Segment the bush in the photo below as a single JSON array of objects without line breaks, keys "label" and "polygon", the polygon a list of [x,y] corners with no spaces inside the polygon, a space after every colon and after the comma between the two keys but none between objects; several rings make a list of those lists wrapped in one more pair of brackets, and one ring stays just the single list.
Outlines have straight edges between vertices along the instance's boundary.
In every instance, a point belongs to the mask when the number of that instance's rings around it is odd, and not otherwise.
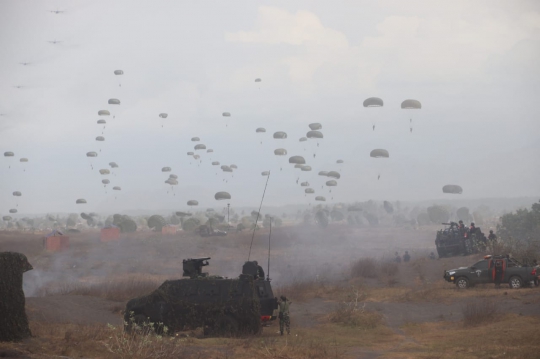
[{"label": "bush", "polygon": [[161,232],[162,228],[166,225],[166,221],[165,220],[162,216],[158,215],[153,215],[148,219],[147,224],[148,222],[148,227],[152,229],[157,232]]},{"label": "bush", "polygon": [[333,311],[329,315],[330,322],[337,323],[364,329],[375,329],[382,321],[382,315],[376,312],[365,310],[365,303],[360,307],[359,302],[364,296],[357,290],[353,289],[349,295],[346,301],[340,302]]},{"label": "bush", "polygon": [[354,279],[356,277],[373,278],[377,278],[378,274],[378,267],[377,263],[374,259],[370,258],[362,258],[353,264],[351,271],[351,275]]},{"label": "bush", "polygon": [[199,226],[200,222],[197,218],[192,217],[183,221],[182,228],[185,231],[194,231]]},{"label": "bush", "polygon": [[438,205],[434,205],[432,206],[427,208],[427,212],[430,220],[433,223],[439,224],[442,223],[447,222],[450,216],[450,211],[444,206]]}]

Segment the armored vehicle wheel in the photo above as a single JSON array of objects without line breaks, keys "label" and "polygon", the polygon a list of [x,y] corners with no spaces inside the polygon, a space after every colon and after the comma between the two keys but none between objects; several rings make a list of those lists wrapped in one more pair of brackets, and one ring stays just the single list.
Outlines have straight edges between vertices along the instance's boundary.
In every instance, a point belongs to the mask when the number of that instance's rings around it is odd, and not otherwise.
[{"label": "armored vehicle wheel", "polygon": [[455,283],[457,288],[460,289],[467,289],[470,287],[469,280],[465,277],[458,277]]},{"label": "armored vehicle wheel", "polygon": [[523,282],[521,278],[517,276],[514,276],[510,278],[509,283],[510,288],[514,289],[518,289],[523,287]]},{"label": "armored vehicle wheel", "polygon": [[236,319],[230,315],[220,315],[213,324],[213,326],[208,327],[205,331],[205,335],[224,336],[234,336],[238,334],[238,323]]}]

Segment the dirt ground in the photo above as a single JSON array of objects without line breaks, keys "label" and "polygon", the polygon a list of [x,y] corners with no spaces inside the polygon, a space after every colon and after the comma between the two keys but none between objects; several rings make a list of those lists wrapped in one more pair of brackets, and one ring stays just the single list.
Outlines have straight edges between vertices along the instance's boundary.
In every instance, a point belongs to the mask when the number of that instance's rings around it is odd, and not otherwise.
[{"label": "dirt ground", "polygon": [[[287,339],[279,336],[277,322],[265,328],[261,337],[254,342],[250,338],[204,339],[196,333],[182,343],[183,357],[189,358],[204,354],[209,358],[254,357],[285,358],[507,358],[540,358],[540,346],[536,340],[519,334],[520,330],[528,331],[540,325],[540,287],[511,290],[507,287],[479,286],[462,292],[442,279],[443,270],[472,264],[481,257],[458,257],[435,260],[428,259],[429,253],[435,250],[433,243],[435,228],[405,231],[397,228],[360,228],[332,225],[325,229],[303,226],[279,228],[272,233],[270,275],[276,293],[288,295],[292,299],[291,312],[292,335]],[[120,328],[122,321],[122,309],[128,299],[156,288],[166,278],[181,278],[183,258],[212,256],[208,269],[210,273],[236,277],[247,257],[252,233],[237,233],[215,238],[201,238],[181,233],[175,236],[163,236],[150,233],[136,233],[111,243],[100,243],[97,231],[71,235],[69,251],[55,253],[43,251],[39,235],[5,232],[0,234],[0,251],[18,251],[26,254],[35,270],[24,274],[27,312],[35,337],[20,344],[0,344],[0,357],[50,358],[55,357],[123,357],[118,350],[109,349],[111,335],[106,333],[108,323]],[[394,276],[351,277],[351,266],[360,258],[373,258],[379,268],[390,263],[396,251],[402,254],[407,249],[412,256],[411,263],[400,263]],[[330,319],[340,305],[355,302],[360,312],[380,314],[381,322],[369,327],[350,326]],[[497,317],[471,329],[464,326],[464,309],[468,304],[496,302]],[[250,259],[257,259],[267,266],[268,232],[261,230],[256,234]],[[506,333],[506,337],[519,337],[515,344],[478,345],[465,341],[471,335],[497,337]],[[67,333],[89,333],[74,342],[65,338],[79,335]],[[140,353],[130,357],[157,357]]]}]

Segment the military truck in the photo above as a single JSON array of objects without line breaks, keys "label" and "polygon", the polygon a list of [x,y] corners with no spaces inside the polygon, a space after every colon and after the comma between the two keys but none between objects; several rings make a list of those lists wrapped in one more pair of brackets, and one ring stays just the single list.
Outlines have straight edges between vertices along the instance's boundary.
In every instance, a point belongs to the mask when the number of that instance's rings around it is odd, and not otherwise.
[{"label": "military truck", "polygon": [[199,235],[202,237],[222,236],[226,236],[228,232],[224,231],[215,229],[208,225],[201,225],[198,229]]},{"label": "military truck", "polygon": [[479,248],[485,248],[486,238],[478,227],[472,234],[469,230],[463,230],[458,228],[458,224],[454,222],[444,223],[441,224],[448,226],[443,229],[437,231],[435,242],[436,247],[439,258],[473,254],[478,253]]},{"label": "military truck", "polygon": [[501,283],[508,283],[510,288],[517,289],[535,284],[535,279],[540,272],[540,268],[536,266],[523,265],[513,258],[508,255],[486,255],[484,259],[468,267],[462,267],[455,269],[445,270],[444,275],[444,279],[449,282],[453,283],[460,289],[464,289],[472,287],[477,284],[495,283],[495,265],[497,260],[502,266],[502,278]]},{"label": "military truck", "polygon": [[258,267],[252,262],[245,262],[241,276],[231,279],[219,276],[212,276],[202,272],[202,268],[209,265],[210,256],[205,258],[191,258],[183,261],[183,275],[189,279],[170,280],[166,281],[157,289],[148,295],[133,299],[127,303],[124,318],[125,330],[130,331],[135,328],[147,325],[153,325],[156,332],[165,332],[163,328],[167,328],[166,333],[171,334],[178,331],[194,329],[202,327],[205,335],[212,335],[216,336],[261,333],[263,323],[275,320],[274,311],[277,307],[277,300],[274,296],[269,278],[260,278],[252,271]]}]

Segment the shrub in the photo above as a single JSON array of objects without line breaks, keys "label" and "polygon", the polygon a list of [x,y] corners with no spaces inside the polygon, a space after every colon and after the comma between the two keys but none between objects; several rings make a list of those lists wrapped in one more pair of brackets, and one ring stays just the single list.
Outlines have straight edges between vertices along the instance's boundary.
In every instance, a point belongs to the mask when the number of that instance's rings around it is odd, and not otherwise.
[{"label": "shrub", "polygon": [[377,278],[378,274],[378,266],[376,261],[372,258],[362,258],[358,260],[358,261],[354,263],[351,269],[351,275],[354,279],[356,277],[373,278]]},{"label": "shrub", "polygon": [[346,300],[337,304],[336,308],[329,315],[329,320],[334,323],[340,323],[346,325],[364,329],[374,329],[382,322],[382,315],[376,312],[365,310],[365,303],[360,307],[359,301],[365,296],[357,290],[353,289]]}]

